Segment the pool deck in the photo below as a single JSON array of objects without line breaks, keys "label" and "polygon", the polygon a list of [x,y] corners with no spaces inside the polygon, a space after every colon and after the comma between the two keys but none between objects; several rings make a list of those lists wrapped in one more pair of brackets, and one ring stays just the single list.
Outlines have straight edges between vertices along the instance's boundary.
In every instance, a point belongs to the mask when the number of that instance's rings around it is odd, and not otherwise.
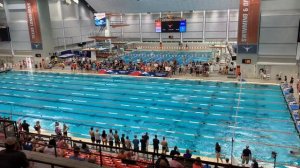
[{"label": "pool deck", "polygon": [[[176,80],[174,79],[181,80],[201,80],[205,81],[226,82],[236,82],[234,83],[240,82],[235,78],[229,78],[225,75],[218,74],[217,72],[210,74],[210,77],[198,76],[194,76],[189,74],[175,75],[171,76],[173,77],[164,78],[162,79]],[[94,75],[119,76],[123,76],[125,75],[120,75],[100,74],[95,73],[97,72],[91,71],[80,71],[78,70],[74,72],[67,68],[63,70],[60,68],[53,67],[55,68],[49,69],[13,69],[16,71],[20,71],[41,72],[58,73],[75,74]],[[269,80],[256,78],[244,78],[246,81],[246,83],[258,84],[275,85],[280,85],[280,81],[272,79]],[[203,160],[209,161],[216,162],[216,158],[212,158],[203,156],[198,156]],[[260,166],[269,167],[273,167],[273,163],[259,162]],[[90,143],[90,139],[84,138],[72,137],[72,139],[85,141]],[[297,101],[299,98],[297,91],[294,95]],[[142,76],[142,78],[160,78],[158,77],[146,77]],[[152,146],[149,145],[149,151],[153,151]],[[45,131],[42,132],[45,134],[50,134],[49,132]],[[234,163],[234,164],[241,165],[239,162]],[[193,158],[198,157],[197,155],[193,155]],[[296,88],[296,83],[295,85],[294,83],[294,88]],[[251,165],[246,165],[246,167],[250,166]],[[230,158],[230,155],[226,157]]]}]

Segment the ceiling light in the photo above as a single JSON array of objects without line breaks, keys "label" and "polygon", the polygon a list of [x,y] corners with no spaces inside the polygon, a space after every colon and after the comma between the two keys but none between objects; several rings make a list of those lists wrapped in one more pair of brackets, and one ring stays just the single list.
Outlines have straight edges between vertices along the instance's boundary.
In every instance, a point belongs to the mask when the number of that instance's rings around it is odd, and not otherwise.
[{"label": "ceiling light", "polygon": [[0,7],[3,8],[3,5],[4,4],[0,3]]},{"label": "ceiling light", "polygon": [[74,1],[77,5],[79,2],[79,0],[73,0],[73,3]]}]

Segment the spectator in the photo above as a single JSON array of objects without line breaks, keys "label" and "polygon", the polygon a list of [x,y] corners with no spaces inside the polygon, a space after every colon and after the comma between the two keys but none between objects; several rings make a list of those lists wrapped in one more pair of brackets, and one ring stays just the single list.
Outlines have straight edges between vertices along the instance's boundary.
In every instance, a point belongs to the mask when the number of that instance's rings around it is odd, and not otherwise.
[{"label": "spectator", "polygon": [[170,162],[169,163],[171,168],[184,168],[184,167],[178,160],[179,155],[174,155],[174,156]]},{"label": "spectator", "polygon": [[249,146],[246,146],[246,149],[243,150],[241,158],[242,158],[242,164],[246,163],[247,164],[248,164],[250,159],[251,159],[251,154],[252,156],[251,151],[249,148]]},{"label": "spectator", "polygon": [[95,133],[93,129],[93,127],[91,127],[89,133],[92,143],[95,143]]},{"label": "spectator", "polygon": [[139,140],[137,139],[137,135],[134,135],[134,140],[132,142],[134,147],[134,151],[137,152],[139,151]]},{"label": "spectator", "polygon": [[290,85],[293,86],[294,80],[294,78],[292,76],[290,80]]},{"label": "spectator", "polygon": [[154,153],[158,154],[159,148],[159,140],[157,139],[157,135],[155,135],[155,138],[153,140],[153,147]]},{"label": "spectator", "polygon": [[125,134],[122,134],[121,140],[122,146],[125,150],[126,145],[125,144]]},{"label": "spectator", "polygon": [[168,144],[166,140],[165,141],[165,137],[163,137],[163,139],[161,143],[162,147],[162,154],[166,154],[167,151],[168,153]]},{"label": "spectator", "polygon": [[36,124],[34,126],[35,132],[36,130],[38,135],[39,133],[40,135],[41,131],[40,121],[36,121]]},{"label": "spectator", "polygon": [[85,159],[80,157],[80,151],[79,147],[75,147],[74,150],[74,155],[70,156],[69,159],[81,161],[84,161]]},{"label": "spectator", "polygon": [[148,132],[146,132],[144,136],[146,143],[146,151],[148,151],[149,139]]},{"label": "spectator", "polygon": [[128,136],[126,136],[125,145],[126,150],[127,149],[131,149],[131,144],[130,140]]},{"label": "spectator", "polygon": [[49,140],[48,145],[44,148],[43,153],[51,155],[55,155],[55,148],[54,148],[56,145],[56,143],[54,139],[50,139],[52,140]]},{"label": "spectator", "polygon": [[60,125],[59,127],[59,122],[56,122],[55,125],[55,131],[56,135],[61,136],[62,135]]},{"label": "spectator", "polygon": [[27,168],[29,167],[29,163],[27,159],[25,154],[23,152],[16,150],[17,148],[17,142],[16,138],[12,137],[10,137],[5,140],[5,149],[1,151],[0,152],[0,167],[3,168]]},{"label": "spectator", "polygon": [[114,136],[111,128],[108,135],[109,144],[110,148],[111,153],[112,151],[113,144],[114,138]]},{"label": "spectator", "polygon": [[221,147],[218,142],[217,142],[215,146],[215,150],[217,162],[218,164],[219,160],[220,159],[223,164],[223,161],[221,157]]},{"label": "spectator", "polygon": [[[100,144],[101,143],[100,136],[99,129],[96,129],[95,136],[95,138],[96,144]],[[96,148],[97,150],[97,145]]]},{"label": "spectator", "polygon": [[119,131],[115,130],[114,138],[115,142],[115,146],[120,148],[120,138],[118,134],[118,132]]},{"label": "spectator", "polygon": [[107,135],[104,129],[101,136],[102,136],[102,143],[103,145],[107,145]]},{"label": "spectator", "polygon": [[187,159],[191,158],[192,154],[191,154],[189,149],[186,149],[186,153],[182,156],[185,158],[189,158]]},{"label": "spectator", "polygon": [[164,154],[162,154],[158,159],[155,164],[155,168],[170,168],[170,165]]},{"label": "spectator", "polygon": [[22,124],[22,129],[27,133],[29,133],[29,126],[30,126],[27,122],[26,124],[26,120],[24,120]]},{"label": "spectator", "polygon": [[176,145],[174,148],[170,153],[171,156],[177,155],[180,156],[180,152],[179,152],[176,150],[178,149]]},{"label": "spectator", "polygon": [[23,145],[23,150],[25,150],[32,151],[33,149],[33,145],[31,141],[33,139],[29,136],[26,140]]},{"label": "spectator", "polygon": [[118,152],[117,158],[122,159],[126,159],[127,157],[127,156],[124,150],[120,150],[119,154]]},{"label": "spectator", "polygon": [[255,158],[253,158],[252,161],[251,168],[258,168],[258,164]]},{"label": "spectator", "polygon": [[203,167],[200,157],[197,157],[195,162],[193,163],[193,167],[191,168],[203,168]]},{"label": "spectator", "polygon": [[67,135],[69,127],[65,124],[63,124],[63,136],[67,137]]},{"label": "spectator", "polygon": [[86,143],[82,143],[82,145],[80,151],[84,153],[90,153],[90,150]]},{"label": "spectator", "polygon": [[60,137],[58,142],[57,143],[58,155],[61,156],[65,156],[66,152],[67,149],[68,151],[69,146],[65,140],[64,137]]},{"label": "spectator", "polygon": [[146,152],[146,145],[147,147],[146,143],[147,145],[146,138],[147,137],[143,136],[142,137],[140,140],[141,146],[141,150],[142,152]]}]

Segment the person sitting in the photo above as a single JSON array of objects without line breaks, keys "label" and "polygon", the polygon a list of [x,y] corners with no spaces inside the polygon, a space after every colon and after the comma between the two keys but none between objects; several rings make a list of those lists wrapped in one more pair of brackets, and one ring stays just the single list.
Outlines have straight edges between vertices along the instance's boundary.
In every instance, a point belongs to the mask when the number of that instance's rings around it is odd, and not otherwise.
[{"label": "person sitting", "polygon": [[44,148],[43,153],[53,155],[55,155],[55,148],[54,148],[56,145],[56,143],[54,139],[50,139],[52,140],[49,140],[47,147]]},{"label": "person sitting", "polygon": [[31,141],[33,139],[29,136],[25,142],[23,144],[23,150],[25,150],[32,151],[33,149],[33,145]]},{"label": "person sitting", "polygon": [[155,168],[170,168],[170,165],[167,159],[166,158],[166,157],[163,153],[158,159],[155,164]]},{"label": "person sitting", "polygon": [[178,149],[177,146],[174,146],[174,148],[175,149],[171,150],[170,155],[172,156],[176,155],[180,156],[180,152],[176,150]]},{"label": "person sitting", "polygon": [[185,158],[191,158],[192,156],[192,154],[191,154],[189,149],[186,149],[186,153],[182,156]]},{"label": "person sitting", "polygon": [[193,163],[193,167],[191,168],[203,168],[203,167],[200,157],[197,157],[195,162]]},{"label": "person sitting", "polygon": [[127,157],[126,152],[125,154],[125,150],[120,150],[120,151],[117,156],[117,158],[122,159],[126,159]]},{"label": "person sitting", "polygon": [[86,153],[90,153],[90,149],[89,148],[86,144],[87,143],[82,143],[82,145],[80,149],[81,152]]},{"label": "person sitting", "polygon": [[23,168],[27,168],[29,167],[29,163],[26,156],[23,152],[17,150],[18,146],[18,144],[16,138],[12,137],[10,137],[5,140],[5,149],[1,151],[0,152],[0,167],[3,168],[13,168],[17,167],[18,168],[22,167]]},{"label": "person sitting", "polygon": [[255,158],[253,158],[252,161],[251,168],[258,168],[258,164]]},{"label": "person sitting", "polygon": [[179,157],[178,159],[179,155],[175,154],[171,161],[169,163],[171,168],[184,168],[184,166],[178,161]]},{"label": "person sitting", "polygon": [[75,147],[74,150],[74,155],[70,156],[69,159],[81,161],[84,161],[85,159],[80,157],[80,148],[79,147]]},{"label": "person sitting", "polygon": [[290,86],[289,93],[294,93],[294,91],[293,86]]}]

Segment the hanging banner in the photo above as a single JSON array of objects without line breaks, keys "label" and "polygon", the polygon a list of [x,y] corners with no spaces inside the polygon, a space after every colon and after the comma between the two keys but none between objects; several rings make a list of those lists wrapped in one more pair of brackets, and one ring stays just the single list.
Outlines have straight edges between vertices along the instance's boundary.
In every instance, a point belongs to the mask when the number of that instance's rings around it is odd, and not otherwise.
[{"label": "hanging banner", "polygon": [[42,38],[40,28],[39,18],[38,13],[37,0],[25,0],[26,11],[27,15],[27,19],[31,44],[32,49],[36,49],[39,50],[43,49],[42,42]]},{"label": "hanging banner", "polygon": [[260,12],[260,0],[240,0],[239,18],[238,33],[238,53],[249,54],[255,54],[257,53],[257,49],[259,32]]}]

